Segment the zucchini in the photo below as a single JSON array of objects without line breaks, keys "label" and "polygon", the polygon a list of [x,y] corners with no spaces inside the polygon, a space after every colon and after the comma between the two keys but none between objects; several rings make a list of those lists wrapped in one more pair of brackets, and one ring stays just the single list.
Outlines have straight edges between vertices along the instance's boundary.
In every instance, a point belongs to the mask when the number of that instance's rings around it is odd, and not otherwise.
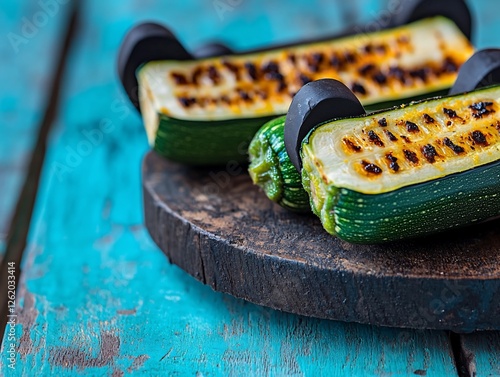
[{"label": "zucchini", "polygon": [[249,151],[251,162],[248,170],[253,182],[261,187],[269,198],[284,208],[297,212],[310,212],[309,197],[302,185],[300,175],[290,161],[285,147],[284,136],[284,130],[285,116],[281,116],[266,123],[257,133],[250,144]]},{"label": "zucchini", "polygon": [[432,99],[362,116],[329,121],[313,129],[303,141],[300,154],[302,162],[302,182],[310,197],[313,212],[319,216],[324,227],[329,233],[352,243],[378,243],[425,235],[486,220],[500,215],[500,85],[467,93]]},{"label": "zucchini", "polygon": [[338,78],[347,84],[366,105],[423,95],[449,88],[455,79],[458,69],[473,53],[473,48],[454,22],[442,17],[433,17],[395,28],[363,35],[344,37],[332,40],[251,53],[190,61],[163,60],[146,63],[138,70],[139,100],[149,141],[156,151],[167,158],[194,165],[222,164],[232,160],[247,162],[246,146],[262,124],[280,114],[285,114],[295,93],[307,82],[325,77]]}]

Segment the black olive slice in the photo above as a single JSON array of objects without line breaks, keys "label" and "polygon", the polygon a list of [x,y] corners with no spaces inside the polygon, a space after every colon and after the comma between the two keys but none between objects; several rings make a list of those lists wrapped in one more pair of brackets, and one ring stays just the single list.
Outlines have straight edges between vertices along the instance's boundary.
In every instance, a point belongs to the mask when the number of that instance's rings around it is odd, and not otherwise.
[{"label": "black olive slice", "polygon": [[326,121],[338,118],[353,116],[359,116],[365,114],[365,110],[359,100],[351,90],[345,85],[339,81],[332,79],[321,79],[307,84],[300,89],[294,97],[290,106],[286,117],[284,134],[285,140],[285,146],[291,161],[297,170],[300,171],[302,166],[300,158],[300,150],[303,139],[314,127]]},{"label": "black olive slice", "polygon": [[118,73],[122,84],[133,105],[140,111],[138,96],[138,84],[136,76],[136,71],[141,65],[150,61],[171,59],[172,60],[188,60],[194,58],[182,45],[171,31],[161,25],[153,23],[142,23],[132,28],[127,34],[122,42],[118,56]]},{"label": "black olive slice", "polygon": [[485,49],[477,52],[466,62],[462,66],[459,71],[458,76],[454,84],[449,93],[451,95],[472,91],[476,89],[493,85],[500,83],[500,49]]},{"label": "black olive slice", "polygon": [[397,26],[407,24],[411,22],[426,18],[437,16],[443,16],[453,21],[470,41],[472,30],[472,17],[465,0],[451,0],[447,1],[433,0],[400,0],[399,6],[392,6],[393,17],[391,19],[391,26]]}]

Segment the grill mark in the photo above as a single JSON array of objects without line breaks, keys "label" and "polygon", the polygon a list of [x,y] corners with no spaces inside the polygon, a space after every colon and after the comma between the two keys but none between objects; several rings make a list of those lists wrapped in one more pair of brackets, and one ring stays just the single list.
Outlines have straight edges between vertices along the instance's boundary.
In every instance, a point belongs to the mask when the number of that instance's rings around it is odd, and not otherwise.
[{"label": "grill mark", "polygon": [[238,66],[226,60],[225,59],[222,63],[228,70],[234,74],[236,80],[239,81],[241,78],[240,71]]},{"label": "grill mark", "polygon": [[265,78],[271,80],[282,81],[280,82],[284,81],[284,77],[280,72],[274,71],[272,71],[265,74]]},{"label": "grill mark", "polygon": [[308,60],[308,66],[311,72],[318,72],[320,67],[320,66],[324,60],[324,54],[319,52],[311,55],[311,56]]},{"label": "grill mark", "polygon": [[356,144],[351,140],[347,138],[344,138],[343,141],[348,148],[357,153],[362,151],[362,148],[358,145]]},{"label": "grill mark", "polygon": [[459,154],[463,153],[465,152],[464,148],[453,143],[450,139],[446,137],[443,140],[444,145],[450,148],[454,153]]},{"label": "grill mark", "polygon": [[442,72],[447,73],[453,73],[457,72],[459,67],[457,63],[450,57],[447,57],[444,62],[442,68]]},{"label": "grill mark", "polygon": [[414,123],[410,121],[406,121],[406,128],[408,132],[412,133],[416,133],[420,131],[419,127]]},{"label": "grill mark", "polygon": [[403,151],[406,160],[414,164],[418,164],[419,162],[419,160],[415,152],[408,150],[403,150]]},{"label": "grill mark", "polygon": [[486,137],[481,131],[476,130],[471,133],[471,136],[473,140],[476,144],[487,146],[488,144]]},{"label": "grill mark", "polygon": [[210,102],[209,98],[205,97],[200,97],[195,100],[200,107],[204,107],[208,105]]},{"label": "grill mark", "polygon": [[398,138],[391,132],[387,130],[385,130],[386,135],[388,136],[389,140],[394,142],[398,140]]},{"label": "grill mark", "polygon": [[424,145],[421,149],[423,155],[429,163],[434,163],[435,161],[435,157],[438,155],[436,150],[435,147],[430,144]]},{"label": "grill mark", "polygon": [[250,62],[246,62],[244,65],[246,69],[248,74],[253,81],[256,81],[258,77],[257,70],[256,66],[254,64]]},{"label": "grill mark", "polygon": [[324,60],[324,54],[320,52],[313,54],[313,60],[318,63],[321,64]]},{"label": "grill mark", "polygon": [[382,173],[382,169],[378,166],[376,164],[367,162],[368,161],[363,160],[362,163],[362,164],[364,171],[370,174],[376,175],[380,175]]},{"label": "grill mark", "polygon": [[405,84],[406,80],[405,75],[405,71],[399,67],[397,66],[390,67],[389,74],[391,76],[402,83]]},{"label": "grill mark", "polygon": [[220,82],[221,78],[219,73],[215,67],[213,66],[209,66],[208,69],[208,75],[211,81],[216,85]]},{"label": "grill mark", "polygon": [[380,147],[384,147],[384,144],[380,138],[377,133],[372,130],[371,129],[368,133],[369,140],[374,144]]},{"label": "grill mark", "polygon": [[398,159],[391,154],[393,153],[390,153],[385,156],[389,163],[389,168],[395,172],[398,172],[400,169],[400,167],[398,163],[397,162]]},{"label": "grill mark", "polygon": [[483,117],[495,112],[495,110],[488,108],[493,105],[493,102],[486,102],[482,101],[484,102],[478,102],[471,105],[469,107],[472,111],[472,116],[477,119],[481,119]]},{"label": "grill mark", "polygon": [[252,99],[248,92],[244,90],[240,89],[238,89],[238,93],[240,97],[243,101],[248,102],[252,100]]},{"label": "grill mark", "polygon": [[313,80],[306,75],[301,73],[298,77],[299,80],[302,86],[303,86],[312,81]]},{"label": "grill mark", "polygon": [[409,73],[412,78],[417,78],[425,82],[427,81],[429,72],[428,71],[426,68],[419,68],[421,69],[417,69],[409,71]]},{"label": "grill mark", "polygon": [[332,67],[337,70],[341,70],[344,66],[344,64],[343,60],[339,59],[341,58],[335,54],[333,55],[332,55],[329,62]]},{"label": "grill mark", "polygon": [[357,82],[354,82],[352,85],[352,90],[354,93],[358,93],[362,95],[366,95],[367,93],[367,92],[364,86],[361,84]]},{"label": "grill mark", "polygon": [[263,99],[264,99],[264,100],[268,98],[268,96],[266,92],[262,90],[257,90],[256,93],[259,96]]},{"label": "grill mark", "polygon": [[382,127],[387,127],[387,122],[386,118],[382,118],[378,120],[378,124]]},{"label": "grill mark", "polygon": [[411,143],[411,142],[410,138],[404,135],[400,135],[401,138],[407,143]]},{"label": "grill mark", "polygon": [[348,51],[344,53],[344,58],[346,62],[352,64],[356,62],[357,58],[357,56],[352,52]]},{"label": "grill mark", "polygon": [[171,76],[177,85],[187,85],[188,83],[188,81],[185,75],[181,73],[172,72],[171,75]]},{"label": "grill mark", "polygon": [[426,113],[422,116],[424,117],[424,121],[428,124],[433,123],[435,123],[435,119]]},{"label": "grill mark", "polygon": [[453,119],[458,117],[457,113],[453,110],[448,108],[443,108],[443,112],[450,118]]},{"label": "grill mark", "polygon": [[198,81],[200,76],[202,75],[203,71],[204,70],[200,67],[197,67],[193,72],[192,77],[192,81],[194,85],[198,85]]},{"label": "grill mark", "polygon": [[365,76],[375,69],[375,65],[373,63],[370,63],[363,65],[358,71],[361,75]]},{"label": "grill mark", "polygon": [[196,99],[192,97],[179,97],[178,99],[182,106],[186,108],[187,108],[195,104],[196,103]]},{"label": "grill mark", "polygon": [[287,88],[287,84],[283,81],[279,81],[278,84],[276,91],[279,93],[285,91]]},{"label": "grill mark", "polygon": [[383,74],[383,73],[379,71],[380,72],[375,73],[372,77],[373,80],[379,84],[381,84],[382,85],[387,83],[387,76]]},{"label": "grill mark", "polygon": [[279,72],[279,67],[277,63],[275,61],[271,60],[262,66],[262,69],[263,73],[278,72]]}]

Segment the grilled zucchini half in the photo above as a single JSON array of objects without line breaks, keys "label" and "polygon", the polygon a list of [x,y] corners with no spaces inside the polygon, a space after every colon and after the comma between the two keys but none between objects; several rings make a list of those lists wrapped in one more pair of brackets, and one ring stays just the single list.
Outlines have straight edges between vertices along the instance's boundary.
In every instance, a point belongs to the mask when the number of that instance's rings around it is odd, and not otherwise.
[{"label": "grilled zucchini half", "polygon": [[329,233],[352,243],[378,243],[425,235],[486,220],[500,215],[500,86],[493,86],[468,93],[422,101],[398,108],[357,117],[329,121],[312,130],[304,140],[301,147],[302,171],[302,183],[309,195],[313,212],[319,216],[324,227]]},{"label": "grilled zucchini half", "polygon": [[232,160],[247,162],[247,145],[263,123],[286,112],[295,93],[307,82],[327,77],[339,79],[348,85],[364,104],[374,104],[438,92],[450,87],[455,80],[459,67],[473,54],[473,47],[454,22],[442,17],[433,17],[395,28],[362,35],[349,36],[332,40],[239,55],[234,55],[190,61],[165,60],[146,63],[138,70],[139,100],[149,141],[157,152],[169,159],[193,165],[222,164]]}]

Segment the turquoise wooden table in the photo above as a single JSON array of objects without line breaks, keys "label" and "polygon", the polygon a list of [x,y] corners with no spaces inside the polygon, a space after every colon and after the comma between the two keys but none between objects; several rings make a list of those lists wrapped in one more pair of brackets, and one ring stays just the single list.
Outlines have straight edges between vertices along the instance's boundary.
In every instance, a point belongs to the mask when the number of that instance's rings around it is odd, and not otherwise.
[{"label": "turquoise wooden table", "polygon": [[[139,116],[129,103],[119,85],[115,70],[116,53],[123,36],[134,23],[155,19],[172,27],[186,46],[191,48],[213,39],[222,40],[239,50],[335,33],[349,22],[367,21],[392,9],[394,1],[358,0],[347,6],[339,1],[192,0],[180,2],[147,0],[90,0],[78,2],[69,0],[4,0],[0,5],[0,83],[0,249],[3,257],[0,275],[3,338],[0,362],[2,376],[53,375],[57,376],[190,375],[194,376],[241,375],[271,376],[336,375],[383,376],[500,376],[500,332],[487,332],[462,335],[447,332],[395,329],[307,318],[263,308],[211,290],[169,263],[147,234],[143,222],[140,165],[148,147]],[[474,41],[478,47],[499,46],[498,3],[492,0],[469,0],[477,24]]]}]

